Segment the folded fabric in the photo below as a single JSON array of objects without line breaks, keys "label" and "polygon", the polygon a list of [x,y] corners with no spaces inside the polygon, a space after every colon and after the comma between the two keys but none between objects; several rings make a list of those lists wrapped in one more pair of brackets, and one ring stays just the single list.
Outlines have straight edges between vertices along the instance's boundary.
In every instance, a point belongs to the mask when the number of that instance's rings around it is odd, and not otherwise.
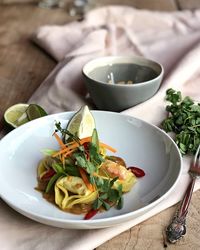
[{"label": "folded fabric", "polygon": [[[141,104],[124,111],[123,113],[137,117],[157,125],[161,122],[166,115],[164,98],[166,89],[170,87],[182,91],[183,95],[189,95],[196,100],[200,100],[200,31],[200,11],[189,11],[168,13],[154,12],[143,10],[137,10],[130,7],[112,6],[93,10],[87,14],[85,20],[81,22],[75,22],[62,26],[45,26],[38,29],[34,35],[34,41],[47,52],[58,61],[58,65],[28,101],[37,103],[44,107],[49,113],[71,110],[76,110],[86,103],[92,105],[89,99],[88,94],[82,79],[81,72],[83,65],[92,58],[107,55],[137,55],[144,56],[157,61],[163,65],[165,70],[165,77],[160,89],[155,96]],[[63,249],[78,250],[93,249],[120,233],[147,219],[161,211],[171,206],[180,200],[185,192],[189,177],[187,173],[189,166],[190,158],[184,156],[182,176],[174,192],[158,205],[142,216],[112,228],[93,230],[76,230],[60,229],[47,226],[34,222],[16,213],[1,201],[0,212],[0,226],[1,232],[0,237],[2,249],[42,249],[46,248],[56,250]],[[195,184],[195,190],[200,189],[200,181]]]},{"label": "folded fabric", "polygon": [[[186,81],[192,77],[198,69],[198,57],[192,58],[193,62],[187,66],[184,58],[191,49],[198,51],[198,45],[200,37],[199,25],[200,27],[200,11],[190,12],[191,11],[169,13],[157,12],[152,12],[144,10],[136,10],[130,7],[119,7],[106,7],[94,10],[88,13],[84,21],[80,22],[75,22],[62,26],[45,26],[38,29],[33,37],[34,41],[51,55],[59,62],[57,66],[35,93],[30,100],[30,102],[36,102],[41,104],[50,113],[69,110],[76,110],[87,101],[87,91],[83,82],[81,73],[82,67],[86,62],[93,58],[106,55],[141,55],[157,61],[164,65],[165,73],[165,77],[167,81],[163,81],[162,92],[170,85],[175,85],[176,88],[183,88],[183,93],[187,94],[195,95],[195,87],[191,94],[191,88],[185,88]],[[182,61],[187,70],[182,70],[182,64],[180,65],[181,69],[177,72],[179,65]],[[174,80],[172,79],[167,80],[169,77],[178,77]]]}]

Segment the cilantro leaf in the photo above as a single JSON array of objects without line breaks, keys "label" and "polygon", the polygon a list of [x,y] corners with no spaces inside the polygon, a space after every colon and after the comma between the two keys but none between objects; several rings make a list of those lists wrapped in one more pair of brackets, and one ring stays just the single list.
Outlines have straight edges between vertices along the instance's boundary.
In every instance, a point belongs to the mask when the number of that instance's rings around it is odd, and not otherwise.
[{"label": "cilantro leaf", "polygon": [[166,99],[170,104],[166,106],[166,111],[168,112],[168,116],[162,121],[161,126],[166,132],[174,132],[175,136],[175,141],[179,148],[182,154],[195,154],[196,151],[200,142],[200,103],[195,103],[191,97],[187,96],[182,99],[181,91],[176,91],[172,89],[168,89],[166,92]]},{"label": "cilantro leaf", "polygon": [[97,198],[94,202],[92,206],[93,209],[95,210],[100,208],[103,203],[102,203],[101,199]]},{"label": "cilantro leaf", "polygon": [[78,169],[78,168],[73,165],[66,165],[65,168],[65,173],[71,176],[73,176],[80,177],[80,173]]}]

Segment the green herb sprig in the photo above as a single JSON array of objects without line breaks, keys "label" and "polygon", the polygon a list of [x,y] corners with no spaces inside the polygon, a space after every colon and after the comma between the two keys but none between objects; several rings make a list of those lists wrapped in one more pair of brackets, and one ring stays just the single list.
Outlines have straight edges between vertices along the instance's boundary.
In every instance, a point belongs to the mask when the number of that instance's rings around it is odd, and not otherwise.
[{"label": "green herb sprig", "polygon": [[196,103],[188,96],[182,98],[182,95],[180,91],[176,91],[171,88],[166,91],[166,100],[171,103],[165,107],[168,113],[168,117],[163,120],[160,126],[167,132],[175,132],[175,141],[183,155],[188,154],[195,154],[197,148],[200,143],[200,103]]},{"label": "green herb sprig", "polygon": [[95,182],[97,186],[98,190],[98,198],[94,201],[93,205],[93,209],[95,210],[100,208],[102,206],[107,210],[109,210],[112,204],[116,205],[117,209],[121,209],[123,205],[122,189],[122,185],[120,183],[117,187],[117,189],[113,189],[113,184],[114,186],[115,181],[117,181],[118,177],[112,178],[114,179],[109,179],[109,180],[96,177],[95,178]]},{"label": "green herb sprig", "polygon": [[70,132],[68,130],[61,127],[61,122],[56,122],[55,124],[56,128],[55,132],[56,132],[60,131],[63,137],[66,135],[68,135],[70,140],[73,140],[76,141],[79,145],[80,141],[79,137],[78,137]]}]

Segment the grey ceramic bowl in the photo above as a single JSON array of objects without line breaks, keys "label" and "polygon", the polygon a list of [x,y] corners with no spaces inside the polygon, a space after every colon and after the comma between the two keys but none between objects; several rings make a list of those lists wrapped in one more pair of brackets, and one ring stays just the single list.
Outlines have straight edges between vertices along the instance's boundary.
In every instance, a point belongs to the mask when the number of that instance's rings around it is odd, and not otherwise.
[{"label": "grey ceramic bowl", "polygon": [[129,56],[110,56],[108,57],[101,57],[90,61],[84,66],[82,71],[84,78],[85,83],[92,99],[96,106],[101,110],[120,111],[124,110],[145,101],[153,96],[158,90],[161,83],[164,71],[163,66],[156,62],[143,57]]}]

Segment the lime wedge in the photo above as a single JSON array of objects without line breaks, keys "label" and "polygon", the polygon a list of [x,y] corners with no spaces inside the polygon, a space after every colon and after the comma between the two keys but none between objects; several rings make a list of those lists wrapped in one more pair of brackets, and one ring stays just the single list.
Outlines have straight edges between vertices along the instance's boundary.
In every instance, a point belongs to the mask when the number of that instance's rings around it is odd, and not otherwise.
[{"label": "lime wedge", "polygon": [[[84,106],[76,113],[74,115],[69,122],[67,126],[67,130],[74,135],[78,136],[80,139],[91,136],[95,127],[95,122],[94,118],[87,105],[85,106]],[[68,137],[67,135],[65,138],[65,142],[68,138]]]},{"label": "lime wedge", "polygon": [[43,108],[36,104],[26,104],[20,103],[12,106],[7,109],[4,114],[4,118],[5,122],[14,128],[16,128],[26,123],[31,120],[47,115]]},{"label": "lime wedge", "polygon": [[7,109],[4,114],[4,119],[6,123],[15,128],[27,122],[28,122],[28,118],[26,114],[26,111],[29,105],[28,104],[24,104],[20,103],[12,106]]},{"label": "lime wedge", "polygon": [[30,104],[27,109],[26,112],[26,113],[28,117],[29,121],[42,117],[47,115],[46,111],[40,106],[36,104]]}]

